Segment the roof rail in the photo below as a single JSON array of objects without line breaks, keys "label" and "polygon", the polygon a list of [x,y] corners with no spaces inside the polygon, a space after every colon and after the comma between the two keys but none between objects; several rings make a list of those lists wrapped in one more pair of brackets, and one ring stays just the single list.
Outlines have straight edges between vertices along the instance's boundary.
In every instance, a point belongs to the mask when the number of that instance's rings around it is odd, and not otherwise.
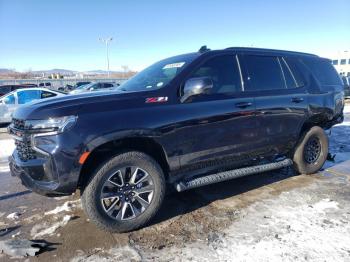
[{"label": "roof rail", "polygon": [[306,55],[311,56],[318,57],[317,55],[308,53],[293,51],[284,50],[272,49],[263,48],[247,47],[229,47],[225,49],[231,50],[244,51],[255,51],[272,52],[284,53],[293,54]]}]

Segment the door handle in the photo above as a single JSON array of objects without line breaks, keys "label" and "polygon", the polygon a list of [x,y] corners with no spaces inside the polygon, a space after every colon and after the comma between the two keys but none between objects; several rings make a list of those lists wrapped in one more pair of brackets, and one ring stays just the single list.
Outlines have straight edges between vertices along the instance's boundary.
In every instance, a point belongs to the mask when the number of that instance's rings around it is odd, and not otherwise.
[{"label": "door handle", "polygon": [[299,103],[304,101],[305,100],[301,97],[294,97],[290,100],[294,103]]},{"label": "door handle", "polygon": [[240,103],[236,103],[235,106],[239,108],[245,108],[253,105],[252,104],[251,102],[238,102]]}]

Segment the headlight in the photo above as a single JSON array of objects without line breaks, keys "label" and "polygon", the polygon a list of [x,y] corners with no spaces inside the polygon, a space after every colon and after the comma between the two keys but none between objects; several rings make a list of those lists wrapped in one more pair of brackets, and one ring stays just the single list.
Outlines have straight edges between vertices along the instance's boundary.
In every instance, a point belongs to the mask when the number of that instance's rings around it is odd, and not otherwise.
[{"label": "headlight", "polygon": [[62,117],[51,118],[44,120],[26,120],[25,123],[25,129],[30,130],[36,130],[40,132],[47,132],[60,133],[72,127],[76,123],[77,117],[75,116],[66,116]]}]

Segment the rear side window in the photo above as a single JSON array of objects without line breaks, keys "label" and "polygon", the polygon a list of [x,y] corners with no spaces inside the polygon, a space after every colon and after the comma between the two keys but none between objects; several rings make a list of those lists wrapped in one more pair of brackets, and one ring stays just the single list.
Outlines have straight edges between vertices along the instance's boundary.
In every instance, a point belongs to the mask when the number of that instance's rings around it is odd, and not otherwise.
[{"label": "rear side window", "polygon": [[42,91],[41,96],[42,99],[47,98],[53,97],[57,95],[54,93],[49,92],[45,91]]},{"label": "rear side window", "polygon": [[309,68],[312,73],[318,80],[322,85],[342,85],[342,82],[337,72],[332,65],[331,62],[325,59],[306,58],[301,60],[305,63],[305,65]]},{"label": "rear side window", "polygon": [[250,84],[244,89],[248,91],[263,90],[268,90],[285,89],[285,85],[283,75],[280,64],[277,57],[262,56],[246,55],[244,58],[247,70],[249,75],[248,79]]},{"label": "rear side window", "polygon": [[109,88],[113,87],[113,84],[108,83],[104,83],[102,88]]}]

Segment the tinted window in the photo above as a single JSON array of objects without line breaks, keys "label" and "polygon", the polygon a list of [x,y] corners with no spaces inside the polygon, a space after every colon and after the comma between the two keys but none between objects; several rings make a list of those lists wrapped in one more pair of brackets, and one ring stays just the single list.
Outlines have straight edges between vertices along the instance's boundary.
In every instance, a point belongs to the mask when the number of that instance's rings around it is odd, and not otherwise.
[{"label": "tinted window", "polygon": [[341,59],[340,62],[341,65],[345,65],[346,63],[346,59]]},{"label": "tinted window", "polygon": [[18,98],[18,102],[19,104],[23,104],[28,103],[34,100],[42,98],[41,97],[41,91],[37,90],[27,90],[25,91],[19,91],[17,94]]},{"label": "tinted window", "polygon": [[287,88],[296,88],[297,86],[297,84],[291,71],[289,67],[284,60],[285,59],[280,59],[280,63],[282,68],[285,81]]},{"label": "tinted window", "polygon": [[108,88],[113,87],[113,84],[108,83],[104,83],[103,86],[103,88]]},{"label": "tinted window", "polygon": [[[306,83],[303,75],[301,72],[300,63],[294,58],[286,58],[288,57],[284,58],[281,60],[285,61],[288,68],[291,72],[293,76],[293,78],[296,83],[296,87],[301,87],[305,86]],[[298,64],[299,63],[299,66]]]},{"label": "tinted window", "polygon": [[0,94],[5,94],[11,92],[11,87],[7,86],[2,86],[4,87],[0,87]]},{"label": "tinted window", "polygon": [[337,72],[332,65],[331,62],[325,59],[307,58],[302,59],[302,60],[306,66],[310,69],[313,74],[318,80],[322,85],[342,85],[342,82]]},{"label": "tinted window", "polygon": [[4,103],[7,104],[15,104],[15,98],[13,94],[8,96],[4,99]]},{"label": "tinted window", "polygon": [[338,60],[333,60],[332,63],[334,65],[338,65]]},{"label": "tinted window", "polygon": [[277,57],[258,56],[253,56],[249,55],[245,57],[246,66],[249,76],[249,84],[245,89],[249,91],[254,90],[267,90],[284,89],[285,85],[283,76],[279,62]]},{"label": "tinted window", "polygon": [[48,98],[56,96],[56,94],[54,93],[49,92],[45,91],[42,91],[41,96],[41,98]]},{"label": "tinted window", "polygon": [[213,86],[212,93],[232,93],[241,91],[241,81],[238,67],[236,58],[234,56],[230,56],[221,56],[215,57],[207,61],[202,65],[193,73],[191,74],[189,78],[202,77],[208,77],[212,79],[214,85]]}]

